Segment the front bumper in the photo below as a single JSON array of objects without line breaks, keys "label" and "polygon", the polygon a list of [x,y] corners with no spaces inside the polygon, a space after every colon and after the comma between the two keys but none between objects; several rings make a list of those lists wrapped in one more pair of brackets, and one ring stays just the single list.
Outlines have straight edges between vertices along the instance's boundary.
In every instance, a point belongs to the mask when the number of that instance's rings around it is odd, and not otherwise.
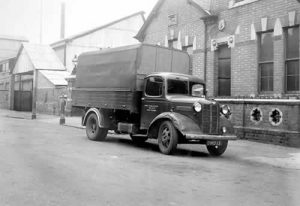
[{"label": "front bumper", "polygon": [[230,134],[222,135],[216,135],[200,134],[195,134],[189,133],[185,135],[186,139],[189,140],[236,140],[238,139],[236,135],[228,135]]}]

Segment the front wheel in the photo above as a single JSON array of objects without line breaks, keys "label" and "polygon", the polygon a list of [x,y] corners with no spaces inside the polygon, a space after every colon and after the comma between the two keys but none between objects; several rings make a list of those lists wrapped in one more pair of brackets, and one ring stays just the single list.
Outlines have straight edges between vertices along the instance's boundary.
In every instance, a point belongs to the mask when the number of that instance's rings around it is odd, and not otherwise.
[{"label": "front wheel", "polygon": [[88,139],[95,141],[104,141],[106,138],[108,131],[108,129],[102,128],[101,128],[98,126],[99,124],[97,116],[95,113],[93,113],[89,115],[86,123],[86,132]]},{"label": "front wheel", "polygon": [[222,140],[224,141],[220,141],[220,145],[207,145],[207,149],[209,153],[213,156],[220,156],[226,151],[228,143],[228,140]]},{"label": "front wheel", "polygon": [[173,153],[177,146],[178,140],[178,132],[170,121],[163,121],[160,126],[158,134],[158,144],[160,151],[164,154],[168,155]]}]

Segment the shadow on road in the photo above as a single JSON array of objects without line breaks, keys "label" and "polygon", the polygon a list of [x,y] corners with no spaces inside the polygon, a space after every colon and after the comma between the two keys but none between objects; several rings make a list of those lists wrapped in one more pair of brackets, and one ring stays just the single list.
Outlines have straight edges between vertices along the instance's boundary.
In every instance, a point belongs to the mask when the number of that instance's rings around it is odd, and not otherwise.
[{"label": "shadow on road", "polygon": [[[155,140],[149,140],[143,143],[135,143],[130,139],[128,139],[124,137],[108,137],[104,143],[119,144],[126,147],[129,147],[145,151],[151,151],[155,152],[160,153],[157,143],[156,144]],[[182,146],[179,146],[173,155],[177,156],[202,157],[209,157],[211,156],[207,153],[199,151],[192,150],[190,149],[182,148]]]}]

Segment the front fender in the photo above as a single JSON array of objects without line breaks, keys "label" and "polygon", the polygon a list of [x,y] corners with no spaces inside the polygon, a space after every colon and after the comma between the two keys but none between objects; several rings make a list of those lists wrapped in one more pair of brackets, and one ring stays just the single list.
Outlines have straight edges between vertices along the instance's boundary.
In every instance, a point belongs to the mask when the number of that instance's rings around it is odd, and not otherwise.
[{"label": "front fender", "polygon": [[202,132],[199,126],[190,118],[184,115],[178,113],[172,112],[164,112],[166,113],[161,113],[161,114],[154,118],[150,124],[149,130],[150,132],[153,128],[154,127],[159,125],[157,125],[160,121],[165,120],[169,120],[172,122],[174,126],[182,135],[186,135],[188,133],[202,133]]}]

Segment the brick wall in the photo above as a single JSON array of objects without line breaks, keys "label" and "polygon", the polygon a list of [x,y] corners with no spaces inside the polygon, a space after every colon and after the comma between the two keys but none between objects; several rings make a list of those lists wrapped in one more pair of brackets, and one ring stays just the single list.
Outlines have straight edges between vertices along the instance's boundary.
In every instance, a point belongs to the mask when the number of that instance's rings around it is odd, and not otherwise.
[{"label": "brick wall", "polygon": [[[289,101],[285,100],[279,100],[279,99],[271,101],[266,99],[264,100],[258,100],[248,99],[238,100],[240,99],[233,100],[217,99],[222,104],[226,104],[230,106],[232,113],[230,119],[235,126],[235,131],[239,138],[244,139],[248,139],[263,142],[268,142],[281,145],[297,147],[300,147],[300,100],[293,100]],[[271,117],[272,113],[275,109],[281,112],[280,117],[281,122],[274,125]],[[260,120],[256,122],[253,118],[253,110],[258,109],[260,112]]]},{"label": "brick wall", "polygon": [[9,97],[8,90],[0,90],[0,108],[7,109],[9,108],[9,104],[7,103],[9,103],[9,99],[8,99]]},{"label": "brick wall", "polygon": [[36,106],[38,114],[39,113],[58,115],[60,110],[60,96],[68,94],[67,93],[67,87],[65,86],[56,86],[54,85],[40,73],[38,73],[37,92],[37,101]]},{"label": "brick wall", "polygon": [[[258,0],[251,3],[232,8],[228,7],[230,0],[219,1],[214,0],[212,7],[218,16],[218,20],[225,20],[225,29],[222,31],[218,31],[217,22],[209,27],[208,31],[209,39],[208,45],[210,45],[210,40],[217,39],[231,35],[235,35],[235,46],[232,50],[232,66],[231,64],[232,73],[231,86],[232,90],[231,92],[232,96],[249,96],[250,94],[268,96],[283,96],[285,92],[284,89],[284,72],[285,68],[284,63],[284,39],[282,35],[276,36],[274,38],[274,91],[267,94],[260,94],[258,86],[258,63],[257,59],[258,55],[258,46],[257,39],[251,39],[251,25],[252,23],[255,29],[254,33],[263,31],[262,18],[266,18],[267,20],[266,30],[274,30],[276,20],[278,19],[283,27],[288,26],[289,24],[289,12],[296,11],[295,24],[300,24],[300,4],[295,0]],[[213,69],[208,66],[208,70]],[[298,97],[300,93],[298,92]]]},{"label": "brick wall", "polygon": [[9,90],[10,86],[9,81],[10,81],[9,77],[9,73],[7,72],[0,72],[0,108],[8,109],[9,107]]},{"label": "brick wall", "polygon": [[[185,36],[196,37],[196,49],[192,53],[193,75],[205,79],[204,74],[204,49],[208,50],[207,59],[207,85],[209,92],[209,96],[215,96],[217,93],[217,86],[218,70],[216,51],[210,52],[211,40],[225,38],[231,35],[235,36],[235,45],[231,50],[232,54],[231,65],[231,92],[232,96],[257,96],[261,95],[274,96],[285,96],[284,85],[284,39],[282,35],[274,37],[274,91],[267,94],[263,94],[259,93],[258,70],[258,46],[256,32],[262,32],[262,18],[267,18],[267,30],[273,30],[277,19],[280,20],[282,27],[289,26],[289,12],[296,11],[295,24],[300,24],[300,4],[295,0],[259,0],[246,4],[232,8],[228,6],[233,4],[234,0],[211,0],[211,12],[217,16],[217,20],[208,26],[207,31],[208,39],[207,44],[207,48],[204,48],[204,21],[200,18],[206,15],[185,0],[179,0],[175,1],[169,0],[165,0],[161,6],[145,31],[145,37],[144,42],[147,43],[164,45],[166,34],[167,36],[172,28],[175,32],[177,36],[180,30],[182,38]],[[178,14],[177,25],[168,26],[168,16],[172,14]],[[225,29],[219,32],[218,23],[221,20],[225,20]],[[252,24],[255,29],[254,34],[254,39],[251,38]],[[244,2],[249,2],[249,0],[245,0]],[[296,96],[300,95],[299,91]]]},{"label": "brick wall", "polygon": [[[166,0],[162,5],[157,14],[153,19],[151,23],[145,32],[145,36],[144,43],[156,44],[159,43],[163,46],[165,45],[165,37],[170,35],[170,30],[175,30],[175,35],[177,38],[180,31],[181,35],[181,41],[183,45],[186,37],[184,36],[188,36],[191,47],[194,39],[196,36],[196,52],[192,55],[193,75],[204,78],[204,66],[203,62],[204,56],[204,22],[200,18],[204,16],[204,13],[200,11],[185,0]],[[177,14],[178,25],[168,26],[168,16],[173,14]]]},{"label": "brick wall", "polygon": [[42,88],[37,90],[37,103],[36,108],[37,106],[37,112],[40,113],[49,114],[58,115],[60,111],[60,96],[66,94],[66,88],[64,87],[57,87],[55,88]]}]

